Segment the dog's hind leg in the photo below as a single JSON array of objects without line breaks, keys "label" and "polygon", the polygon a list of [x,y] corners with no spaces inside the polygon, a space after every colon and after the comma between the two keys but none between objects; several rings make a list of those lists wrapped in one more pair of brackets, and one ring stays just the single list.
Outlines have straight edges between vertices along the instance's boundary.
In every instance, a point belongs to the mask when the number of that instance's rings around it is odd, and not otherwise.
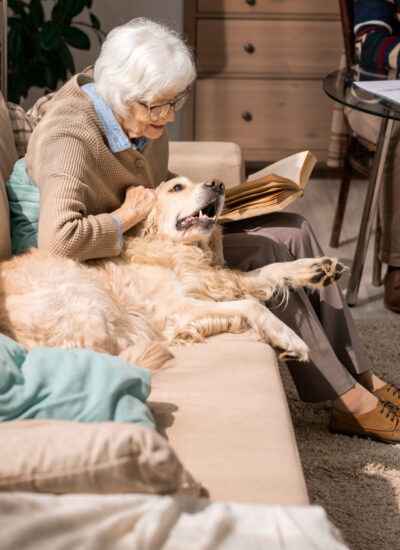
[{"label": "dog's hind leg", "polygon": [[157,370],[169,359],[173,358],[173,354],[169,351],[167,346],[161,342],[145,340],[133,345],[129,346],[122,351],[119,356],[133,365],[152,370]]},{"label": "dog's hind leg", "polygon": [[165,337],[173,344],[180,344],[190,341],[201,341],[206,337],[223,332],[239,333],[249,328],[255,329],[263,341],[270,344],[276,351],[280,358],[291,358],[303,361],[307,361],[309,349],[299,336],[258,301],[252,299],[224,302],[211,302],[192,299],[186,302],[184,308],[182,304],[178,313],[167,323]]}]

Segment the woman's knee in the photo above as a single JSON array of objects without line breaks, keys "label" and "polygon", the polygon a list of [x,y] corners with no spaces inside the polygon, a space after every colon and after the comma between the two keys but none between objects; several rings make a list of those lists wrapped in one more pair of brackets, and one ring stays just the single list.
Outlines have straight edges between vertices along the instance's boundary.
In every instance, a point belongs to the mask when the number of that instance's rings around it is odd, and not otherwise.
[{"label": "woman's knee", "polygon": [[309,221],[302,215],[295,213],[283,213],[285,224],[282,228],[281,237],[282,242],[287,246],[291,253],[295,258],[310,257],[318,256],[322,255],[322,250]]},{"label": "woman's knee", "polygon": [[229,267],[238,269],[245,271],[256,269],[270,263],[288,261],[294,260],[292,256],[284,244],[274,239],[261,235],[256,235],[252,233],[237,233],[224,236],[224,257]]}]

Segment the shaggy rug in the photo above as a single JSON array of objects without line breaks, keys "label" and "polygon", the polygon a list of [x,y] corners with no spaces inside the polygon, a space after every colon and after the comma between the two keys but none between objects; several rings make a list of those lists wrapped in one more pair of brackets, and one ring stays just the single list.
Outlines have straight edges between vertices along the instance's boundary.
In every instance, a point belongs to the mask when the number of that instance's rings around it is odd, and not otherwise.
[{"label": "shaggy rug", "polygon": [[[299,450],[311,503],[322,505],[333,523],[338,527],[351,550],[389,550],[400,549],[400,445],[388,445],[358,438],[330,434],[328,430],[329,408],[326,404],[308,404],[300,401],[287,369],[282,367],[282,376],[291,412]],[[380,377],[400,385],[400,319],[367,319],[357,321],[361,336],[374,371]]]}]

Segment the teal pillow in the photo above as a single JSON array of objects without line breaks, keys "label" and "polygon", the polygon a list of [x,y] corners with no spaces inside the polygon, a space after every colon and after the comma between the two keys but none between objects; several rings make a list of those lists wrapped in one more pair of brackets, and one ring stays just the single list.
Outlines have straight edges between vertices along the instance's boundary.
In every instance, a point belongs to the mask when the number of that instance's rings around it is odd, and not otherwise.
[{"label": "teal pillow", "polygon": [[0,334],[0,422],[33,418],[69,420],[84,422],[100,422],[111,421],[136,423],[147,428],[155,429],[155,422],[146,401],[150,392],[150,374],[148,370],[133,366],[121,358],[84,349],[37,348],[29,351],[5,335]]},{"label": "teal pillow", "polygon": [[9,180],[5,184],[8,198],[10,215],[11,249],[13,254],[17,254],[22,252],[32,246],[37,248],[37,241],[40,199],[40,193],[38,188],[27,175],[25,158],[21,158],[15,163],[14,168]]}]

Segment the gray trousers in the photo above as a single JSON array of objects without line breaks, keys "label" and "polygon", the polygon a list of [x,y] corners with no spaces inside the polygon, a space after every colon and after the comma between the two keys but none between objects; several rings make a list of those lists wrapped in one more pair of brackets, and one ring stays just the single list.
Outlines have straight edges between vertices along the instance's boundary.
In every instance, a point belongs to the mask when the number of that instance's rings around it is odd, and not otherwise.
[{"label": "gray trousers", "polygon": [[[287,362],[292,377],[302,400],[313,402],[333,399],[344,393],[353,387],[358,375],[371,369],[359,338],[355,323],[338,286],[334,283],[318,291],[311,292],[303,290],[291,292],[287,306],[281,306],[277,303],[267,303],[274,314],[296,332],[310,348],[310,361],[306,364],[295,361]],[[324,255],[309,223],[301,215],[279,212],[242,221],[229,223],[224,226],[224,254],[228,265],[245,271],[251,270],[273,262],[284,262],[306,257],[319,257]]]}]

